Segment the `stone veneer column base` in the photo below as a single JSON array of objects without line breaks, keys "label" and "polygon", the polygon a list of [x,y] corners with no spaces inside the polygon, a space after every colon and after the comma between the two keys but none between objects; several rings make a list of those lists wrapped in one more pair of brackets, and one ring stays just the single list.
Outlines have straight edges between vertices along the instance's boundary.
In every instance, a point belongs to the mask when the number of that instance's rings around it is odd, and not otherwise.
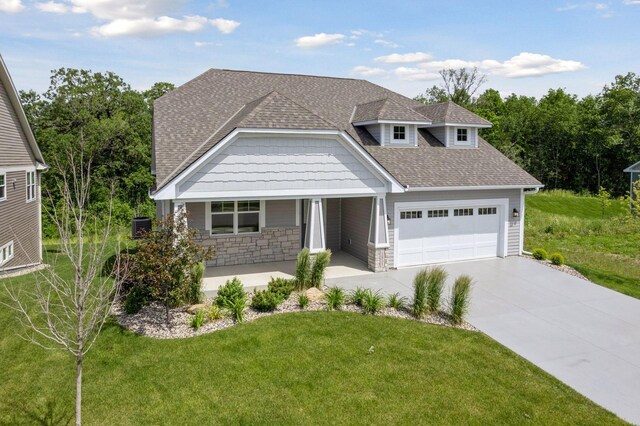
[{"label": "stone veneer column base", "polygon": [[368,268],[374,272],[384,272],[388,270],[387,263],[387,254],[388,248],[375,248],[372,244],[368,244]]}]

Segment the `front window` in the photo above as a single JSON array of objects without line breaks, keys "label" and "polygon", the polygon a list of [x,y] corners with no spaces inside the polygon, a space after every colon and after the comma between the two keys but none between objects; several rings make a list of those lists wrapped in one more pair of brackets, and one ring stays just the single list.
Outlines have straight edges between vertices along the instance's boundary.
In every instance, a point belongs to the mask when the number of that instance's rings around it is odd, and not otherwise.
[{"label": "front window", "polygon": [[11,241],[0,248],[0,266],[4,264],[13,258],[14,250],[13,241]]},{"label": "front window", "polygon": [[468,140],[468,134],[467,129],[463,128],[459,128],[458,130],[457,128],[457,142],[462,142],[466,143]]},{"label": "front window", "polygon": [[5,200],[6,198],[6,174],[0,174],[0,200]]},{"label": "front window", "polygon": [[404,141],[406,137],[406,135],[405,126],[393,126],[393,140],[399,140]]},{"label": "front window", "polygon": [[26,174],[26,198],[27,202],[35,200],[36,196],[36,186],[35,177],[36,179],[35,171],[28,171]]},{"label": "front window", "polygon": [[260,224],[261,202],[258,200],[249,200],[247,201],[223,201],[211,202],[211,235],[227,235],[260,232]]}]

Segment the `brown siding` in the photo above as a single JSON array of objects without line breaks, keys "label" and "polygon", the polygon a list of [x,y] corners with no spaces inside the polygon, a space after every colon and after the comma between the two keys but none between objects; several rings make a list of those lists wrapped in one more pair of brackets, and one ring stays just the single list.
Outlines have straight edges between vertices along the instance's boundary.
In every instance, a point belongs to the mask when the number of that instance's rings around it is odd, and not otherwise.
[{"label": "brown siding", "polygon": [[[0,267],[0,271],[17,267],[41,262],[40,255],[39,209],[40,197],[38,193],[36,200],[26,203],[26,170],[6,172],[7,192],[7,199],[0,202],[0,247],[13,240],[14,244],[14,258]],[[39,190],[40,177],[37,172],[37,184]]]},{"label": "brown siding", "polygon": [[35,165],[28,143],[27,139],[13,107],[8,97],[7,90],[0,81],[0,166]]},{"label": "brown siding", "polygon": [[368,257],[368,251],[367,244],[372,203],[372,199],[368,196],[363,198],[345,198],[341,200],[341,249],[346,252],[366,262]]}]

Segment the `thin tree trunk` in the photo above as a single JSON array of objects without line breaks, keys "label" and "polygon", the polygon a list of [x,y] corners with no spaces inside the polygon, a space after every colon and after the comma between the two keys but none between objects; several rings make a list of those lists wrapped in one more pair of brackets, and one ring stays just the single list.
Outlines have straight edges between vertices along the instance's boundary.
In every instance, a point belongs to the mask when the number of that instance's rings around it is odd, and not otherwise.
[{"label": "thin tree trunk", "polygon": [[82,389],[82,382],[83,360],[83,355],[81,354],[77,356],[76,363],[76,408],[75,406],[76,414],[76,426],[81,426],[81,421]]}]

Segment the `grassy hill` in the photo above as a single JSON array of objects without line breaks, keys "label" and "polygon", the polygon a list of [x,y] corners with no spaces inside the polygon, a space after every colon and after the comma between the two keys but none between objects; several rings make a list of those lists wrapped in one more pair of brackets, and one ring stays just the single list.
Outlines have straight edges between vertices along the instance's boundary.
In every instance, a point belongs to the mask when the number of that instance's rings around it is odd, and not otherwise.
[{"label": "grassy hill", "polygon": [[603,215],[602,207],[599,199],[592,196],[581,196],[565,191],[548,191],[526,197],[525,250],[530,251],[540,246],[550,252],[560,252],[565,256],[567,263],[596,283],[640,299],[640,222],[640,218],[630,217],[628,204],[621,200],[612,200],[611,206],[606,208]]}]

